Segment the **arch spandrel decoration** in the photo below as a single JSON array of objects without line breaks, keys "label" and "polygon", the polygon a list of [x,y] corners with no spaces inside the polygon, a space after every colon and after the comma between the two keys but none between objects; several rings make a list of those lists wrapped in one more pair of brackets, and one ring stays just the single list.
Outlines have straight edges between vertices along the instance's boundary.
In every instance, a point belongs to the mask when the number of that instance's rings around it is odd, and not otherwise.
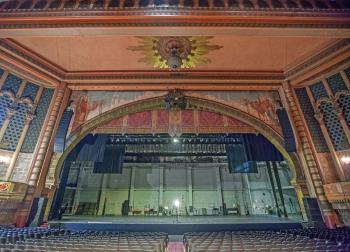
[{"label": "arch spandrel decoration", "polygon": [[[287,153],[283,146],[284,146],[284,140],[274,129],[261,120],[254,117],[236,108],[214,101],[196,97],[186,96],[189,109],[195,109],[203,111],[208,111],[224,115],[238,120],[248,125],[267,138],[282,154],[288,163],[292,171],[293,177],[291,183],[294,184],[299,180],[305,181],[298,159],[296,154]],[[105,112],[87,122],[79,127],[67,141],[67,147],[60,157],[57,164],[55,174],[59,174],[58,171],[62,166],[65,159],[70,152],[79,142],[82,138],[100,126],[105,124],[114,119],[127,115],[148,110],[165,109],[164,96],[159,96],[126,104]]]}]

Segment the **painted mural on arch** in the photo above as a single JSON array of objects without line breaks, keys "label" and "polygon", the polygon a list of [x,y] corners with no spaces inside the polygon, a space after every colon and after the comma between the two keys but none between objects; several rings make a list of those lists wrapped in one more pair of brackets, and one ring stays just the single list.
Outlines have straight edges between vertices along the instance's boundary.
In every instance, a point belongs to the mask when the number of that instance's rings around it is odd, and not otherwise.
[{"label": "painted mural on arch", "polygon": [[[93,118],[105,112],[123,105],[149,98],[166,95],[167,91],[73,91],[71,97],[74,114],[69,130],[69,134],[71,134],[82,125]],[[251,115],[263,121],[279,133],[281,133],[281,130],[276,113],[275,113],[277,105],[276,101],[279,100],[279,95],[277,91],[186,91],[185,95],[202,98],[219,102],[233,107]]]}]

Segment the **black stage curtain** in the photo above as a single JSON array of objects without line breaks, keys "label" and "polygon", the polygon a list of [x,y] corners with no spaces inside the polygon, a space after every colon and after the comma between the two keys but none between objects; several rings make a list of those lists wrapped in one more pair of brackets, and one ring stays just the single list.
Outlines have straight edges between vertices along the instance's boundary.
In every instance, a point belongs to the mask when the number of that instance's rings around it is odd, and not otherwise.
[{"label": "black stage curtain", "polygon": [[103,162],[95,162],[95,164],[93,172],[96,173],[114,173],[121,174],[123,166],[125,150],[125,145],[117,144],[107,144],[106,146],[105,144],[105,149]]},{"label": "black stage curtain", "polygon": [[243,140],[247,156],[248,161],[283,161],[284,159],[282,155],[280,153],[266,138],[261,135],[247,134],[243,135]]},{"label": "black stage curtain", "polygon": [[103,162],[104,160],[104,156],[106,143],[108,139],[107,135],[101,134],[94,135],[90,134],[88,134],[82,141],[83,146],[78,155],[76,159],[76,161],[84,161]]},{"label": "black stage curtain", "polygon": [[67,133],[70,122],[73,115],[73,112],[70,110],[65,110],[62,115],[61,120],[58,127],[55,139],[54,146],[54,152],[58,152],[61,153],[63,152],[65,148],[65,144],[66,138]]},{"label": "black stage curtain", "polygon": [[230,144],[225,146],[228,160],[229,171],[232,173],[258,173],[256,162],[263,161],[284,161],[283,157],[277,149],[264,137],[260,135],[246,134],[241,136],[242,144]]}]

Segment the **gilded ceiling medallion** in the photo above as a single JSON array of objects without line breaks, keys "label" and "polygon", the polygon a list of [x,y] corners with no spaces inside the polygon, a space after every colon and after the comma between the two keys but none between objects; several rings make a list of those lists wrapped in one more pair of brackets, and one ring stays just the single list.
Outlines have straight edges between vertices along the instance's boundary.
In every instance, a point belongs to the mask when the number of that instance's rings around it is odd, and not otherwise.
[{"label": "gilded ceiling medallion", "polygon": [[137,61],[152,65],[152,66],[156,68],[175,70],[187,68],[193,68],[200,65],[206,65],[212,61],[206,56],[210,51],[221,49],[223,46],[215,45],[211,45],[209,40],[214,37],[208,36],[183,36],[179,37],[171,36],[138,36],[140,45],[136,46],[130,46],[126,49],[133,51],[140,51],[144,56]]}]

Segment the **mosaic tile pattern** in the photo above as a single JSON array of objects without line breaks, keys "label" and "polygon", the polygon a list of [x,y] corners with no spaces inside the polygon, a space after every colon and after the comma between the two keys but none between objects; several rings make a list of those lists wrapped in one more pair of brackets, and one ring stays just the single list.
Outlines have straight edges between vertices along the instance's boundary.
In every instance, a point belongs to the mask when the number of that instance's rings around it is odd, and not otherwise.
[{"label": "mosaic tile pattern", "polygon": [[39,101],[36,111],[36,115],[32,122],[31,123],[27,134],[21,149],[21,152],[27,153],[31,153],[34,152],[42,127],[46,117],[47,112],[51,102],[54,91],[53,89],[49,89],[45,88]]},{"label": "mosaic tile pattern", "polygon": [[350,125],[350,96],[348,95],[342,95],[339,99],[338,101],[343,111],[343,113],[344,117],[347,122],[348,125]]},{"label": "mosaic tile pattern", "polygon": [[350,78],[350,67],[344,70],[344,71],[346,75],[348,78],[349,80]]},{"label": "mosaic tile pattern", "polygon": [[308,96],[305,88],[301,88],[295,90],[301,109],[304,115],[305,120],[310,132],[313,141],[317,152],[321,153],[328,152],[329,152],[329,150],[325,140],[321,129],[319,124],[314,116],[314,111],[310,100]]},{"label": "mosaic tile pattern", "polygon": [[39,86],[32,83],[31,82],[27,82],[22,94],[22,97],[28,97],[33,101],[34,101],[37,93],[39,89]]},{"label": "mosaic tile pattern", "polygon": [[318,100],[321,98],[327,98],[328,96],[327,92],[322,82],[318,82],[318,83],[311,85],[310,88],[315,100],[317,101]]},{"label": "mosaic tile pattern", "polygon": [[6,118],[8,109],[12,102],[12,100],[7,96],[0,96],[0,128],[1,128]]},{"label": "mosaic tile pattern", "polygon": [[4,82],[3,87],[2,85],[2,90],[9,90],[16,94],[19,89],[21,85],[22,79],[12,74],[9,74]]},{"label": "mosaic tile pattern", "polygon": [[340,73],[335,74],[327,78],[327,82],[328,82],[331,89],[333,93],[334,94],[338,92],[338,91],[347,90],[349,90],[348,89]]},{"label": "mosaic tile pattern", "polygon": [[324,116],[324,121],[327,128],[332,141],[335,149],[336,151],[342,150],[349,149],[350,145],[347,139],[343,129],[341,125],[337,115],[333,112],[333,105],[330,103],[322,103],[320,106],[320,110],[321,110]]},{"label": "mosaic tile pattern", "polygon": [[5,132],[3,140],[6,144],[6,146],[2,149],[13,151],[15,150],[20,137],[22,133],[23,128],[25,124],[25,120],[28,109],[28,105],[23,103],[22,103],[18,105],[16,112],[12,118]]}]

